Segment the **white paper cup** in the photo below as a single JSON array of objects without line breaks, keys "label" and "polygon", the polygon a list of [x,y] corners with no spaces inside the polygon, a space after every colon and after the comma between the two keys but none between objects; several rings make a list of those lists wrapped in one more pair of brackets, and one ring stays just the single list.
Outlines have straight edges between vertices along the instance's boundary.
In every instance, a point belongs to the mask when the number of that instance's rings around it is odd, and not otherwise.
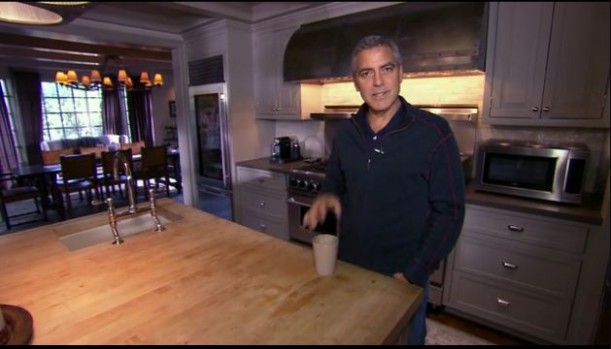
[{"label": "white paper cup", "polygon": [[328,234],[319,234],[314,236],[312,240],[315,268],[318,274],[323,276],[332,275],[335,271],[337,259],[337,253],[339,240],[337,236]]}]

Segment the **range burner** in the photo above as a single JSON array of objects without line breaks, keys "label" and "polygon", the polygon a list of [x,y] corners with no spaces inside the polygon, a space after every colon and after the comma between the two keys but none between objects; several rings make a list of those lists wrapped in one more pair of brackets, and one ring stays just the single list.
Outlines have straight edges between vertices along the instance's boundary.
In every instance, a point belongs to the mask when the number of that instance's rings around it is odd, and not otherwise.
[{"label": "range burner", "polygon": [[292,173],[304,175],[313,175],[317,177],[324,176],[326,169],[327,161],[316,161],[318,162],[306,163],[298,167],[296,167],[291,170]]},{"label": "range burner", "polygon": [[301,172],[310,172],[321,173],[325,173],[327,163],[325,162],[318,162],[320,163],[305,164],[299,167],[293,169],[294,171]]},{"label": "range burner", "polygon": [[325,172],[327,161],[316,161],[318,162],[306,163],[292,169],[289,178],[289,192],[295,192],[306,193],[310,195],[316,195],[320,189],[325,176]]}]

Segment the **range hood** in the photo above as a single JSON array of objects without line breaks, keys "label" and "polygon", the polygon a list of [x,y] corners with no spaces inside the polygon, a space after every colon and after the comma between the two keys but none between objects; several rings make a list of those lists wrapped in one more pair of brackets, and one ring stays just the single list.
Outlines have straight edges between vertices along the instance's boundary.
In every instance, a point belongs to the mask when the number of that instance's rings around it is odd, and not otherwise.
[{"label": "range hood", "polygon": [[488,10],[487,2],[409,2],[400,4],[302,25],[291,37],[284,54],[284,81],[318,82],[351,80],[351,51],[358,41],[366,35],[377,34],[393,38],[402,52],[404,72],[407,76],[435,76],[483,73],[485,64]]}]

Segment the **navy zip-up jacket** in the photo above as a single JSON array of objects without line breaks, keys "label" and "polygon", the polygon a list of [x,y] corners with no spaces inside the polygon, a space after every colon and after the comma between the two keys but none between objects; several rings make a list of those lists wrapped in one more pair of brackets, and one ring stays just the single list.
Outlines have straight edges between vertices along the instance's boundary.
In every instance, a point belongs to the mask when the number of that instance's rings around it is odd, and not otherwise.
[{"label": "navy zip-up jacket", "polygon": [[363,104],[355,116],[338,124],[333,143],[322,191],[338,195],[342,205],[340,229],[339,259],[391,276],[397,272],[402,272],[409,281],[423,287],[430,275],[453,248],[462,228],[465,208],[464,195],[464,176],[457,144],[448,122],[440,116],[415,108],[399,96],[402,104],[391,122],[394,126],[390,131],[380,135],[374,150],[366,140],[364,127],[368,127],[367,120],[367,105]]}]

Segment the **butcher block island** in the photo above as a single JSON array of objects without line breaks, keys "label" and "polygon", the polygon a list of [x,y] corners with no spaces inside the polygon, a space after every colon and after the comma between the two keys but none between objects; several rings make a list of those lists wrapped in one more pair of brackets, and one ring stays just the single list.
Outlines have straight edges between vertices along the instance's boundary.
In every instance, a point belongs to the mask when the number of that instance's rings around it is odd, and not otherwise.
[{"label": "butcher block island", "polygon": [[157,201],[158,214],[166,218],[165,231],[157,232],[153,229],[123,237],[124,244],[114,245],[110,229],[107,241],[71,250],[59,238],[68,234],[102,225],[109,220],[105,212],[0,237],[0,303],[22,307],[33,316],[32,344],[381,344],[394,343],[405,328],[422,298],[422,289],[404,282],[340,261],[333,276],[316,275],[311,248],[278,239],[166,198]]}]

